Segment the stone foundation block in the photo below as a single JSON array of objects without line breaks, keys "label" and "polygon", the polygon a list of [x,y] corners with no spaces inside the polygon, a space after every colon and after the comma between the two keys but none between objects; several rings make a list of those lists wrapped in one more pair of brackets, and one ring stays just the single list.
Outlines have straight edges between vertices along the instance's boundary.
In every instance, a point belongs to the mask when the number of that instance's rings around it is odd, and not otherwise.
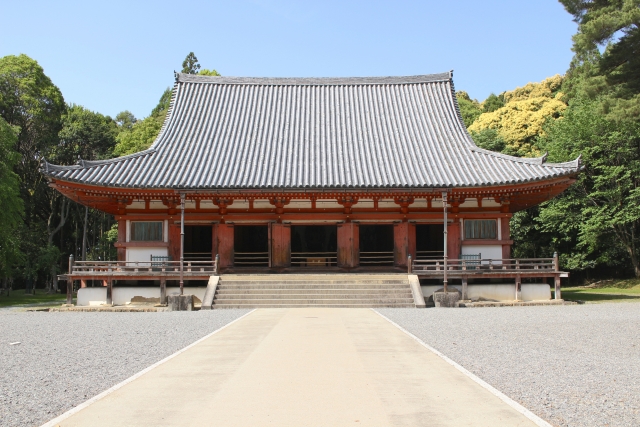
[{"label": "stone foundation block", "polygon": [[433,295],[433,299],[436,307],[457,307],[459,303],[460,299],[460,293],[456,291],[452,292],[435,292]]},{"label": "stone foundation block", "polygon": [[168,311],[193,311],[194,307],[194,295],[170,295],[167,297],[168,301]]}]

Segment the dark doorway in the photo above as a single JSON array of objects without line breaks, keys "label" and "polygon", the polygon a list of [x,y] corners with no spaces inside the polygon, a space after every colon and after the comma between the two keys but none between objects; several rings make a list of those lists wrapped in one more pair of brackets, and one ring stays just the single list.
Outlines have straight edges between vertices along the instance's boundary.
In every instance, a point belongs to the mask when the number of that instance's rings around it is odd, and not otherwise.
[{"label": "dark doorway", "polygon": [[269,246],[268,225],[234,225],[234,266],[239,267],[269,267]]},{"label": "dark doorway", "polygon": [[312,267],[337,266],[337,225],[301,225],[291,227],[291,266]]},{"label": "dark doorway", "polygon": [[416,259],[420,260],[437,259],[443,259],[444,255],[443,224],[416,224]]},{"label": "dark doorway", "polygon": [[359,225],[359,232],[360,266],[394,266],[394,226],[391,224],[384,225]]},{"label": "dark doorway", "polygon": [[212,261],[212,226],[208,225],[206,226],[184,225],[184,257],[185,261]]}]

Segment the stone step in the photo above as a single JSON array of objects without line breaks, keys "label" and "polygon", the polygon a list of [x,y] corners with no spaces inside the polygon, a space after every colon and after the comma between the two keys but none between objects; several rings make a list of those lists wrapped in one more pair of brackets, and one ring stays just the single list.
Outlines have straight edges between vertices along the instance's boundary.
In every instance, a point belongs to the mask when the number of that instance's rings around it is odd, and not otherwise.
[{"label": "stone step", "polygon": [[410,291],[405,293],[389,294],[317,294],[297,293],[271,294],[267,293],[261,294],[254,293],[244,294],[216,294],[214,301],[218,301],[232,299],[395,299],[399,298],[410,299],[413,297]]},{"label": "stone step", "polygon": [[299,283],[295,284],[291,283],[276,283],[234,284],[226,282],[220,282],[218,285],[218,289],[350,289],[354,290],[365,289],[409,289],[409,284],[379,284],[381,285],[366,283],[335,284],[317,283]]},{"label": "stone step", "polygon": [[330,294],[349,295],[360,295],[364,294],[387,295],[411,294],[410,288],[386,289],[365,288],[356,290],[352,289],[310,289],[298,288],[276,289],[228,289],[218,289],[216,295],[223,295],[235,294],[240,295],[274,295],[295,293],[299,294],[314,295]]},{"label": "stone step", "polygon": [[240,274],[236,275],[232,274],[224,274],[220,276],[221,280],[234,281],[242,281],[246,280],[257,281],[270,281],[297,280],[303,282],[310,280],[326,280],[331,281],[342,280],[346,281],[357,280],[407,280],[407,274]]},{"label": "stone step", "polygon": [[413,303],[409,304],[399,304],[387,303],[373,304],[369,303],[359,304],[346,303],[336,304],[323,304],[325,303],[317,304],[252,304],[214,304],[213,309],[234,309],[257,308],[300,308],[311,307],[334,308],[412,308],[414,307]]},{"label": "stone step", "polygon": [[307,281],[309,282],[262,282],[258,281],[254,282],[230,282],[221,280],[219,286],[249,286],[247,287],[256,286],[295,286],[299,287],[328,286],[340,287],[357,286],[395,287],[402,286],[406,287],[410,286],[409,282],[397,282],[379,283],[363,281],[339,282]]},{"label": "stone step", "polygon": [[295,304],[302,305],[307,304],[311,305],[316,304],[343,304],[347,303],[364,304],[381,304],[385,303],[400,304],[413,304],[413,298],[372,298],[368,299],[362,298],[355,298],[347,301],[343,298],[331,299],[323,299],[319,298],[309,299],[300,298],[286,299],[252,299],[248,298],[234,299],[225,299],[221,300],[214,300],[214,306],[221,304],[272,304],[270,305]]}]

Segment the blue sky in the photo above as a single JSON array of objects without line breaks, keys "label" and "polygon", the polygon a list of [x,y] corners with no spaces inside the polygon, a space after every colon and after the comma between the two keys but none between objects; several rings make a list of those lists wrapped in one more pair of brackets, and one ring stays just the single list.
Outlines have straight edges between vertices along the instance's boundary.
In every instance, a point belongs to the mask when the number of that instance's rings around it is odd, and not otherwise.
[{"label": "blue sky", "polygon": [[498,93],[566,71],[572,56],[571,38],[577,27],[557,0],[347,1],[238,0],[234,1],[111,1],[107,2],[77,1],[21,1],[3,2],[0,30],[0,56],[25,53],[38,61],[46,73],[61,90],[66,100],[112,116],[127,108],[140,118],[147,116],[165,89],[173,84],[173,70],[179,70],[186,55],[193,50],[204,68],[215,68],[224,76],[318,77],[408,75],[436,73],[453,69],[456,89],[465,90],[481,101],[492,92]]}]

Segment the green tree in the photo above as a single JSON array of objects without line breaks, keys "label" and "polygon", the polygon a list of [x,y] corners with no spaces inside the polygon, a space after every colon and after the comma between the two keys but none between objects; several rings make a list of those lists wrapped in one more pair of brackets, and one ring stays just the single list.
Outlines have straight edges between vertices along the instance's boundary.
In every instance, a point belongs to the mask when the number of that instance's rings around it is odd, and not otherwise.
[{"label": "green tree", "polygon": [[190,52],[186,57],[182,64],[182,73],[189,74],[197,74],[201,67],[196,56],[195,56],[194,52]]},{"label": "green tree", "polygon": [[38,192],[48,191],[48,188],[39,171],[40,160],[58,143],[58,134],[62,126],[61,117],[66,107],[60,90],[53,84],[36,61],[25,55],[0,57],[0,116],[4,118],[8,124],[19,129],[16,151],[20,154],[20,160],[14,169],[21,179],[21,194],[25,203],[27,222],[35,215],[38,209],[35,198]]},{"label": "green tree", "polygon": [[601,100],[601,110],[615,120],[640,117],[640,0],[600,0],[596,1],[578,0],[560,0],[578,25],[578,32],[573,37],[573,50],[576,54],[572,66],[572,75],[582,76],[580,83],[585,87],[584,91],[600,96]]},{"label": "green tree", "polygon": [[131,129],[137,120],[133,114],[130,111],[126,110],[121,112],[116,116],[115,121],[120,129]]},{"label": "green tree", "polygon": [[59,133],[59,143],[53,148],[50,159],[57,164],[73,164],[80,158],[86,160],[106,159],[112,156],[112,152],[115,146],[118,129],[116,123],[109,117],[89,110],[79,105],[70,105],[62,117],[62,128]]},{"label": "green tree", "polygon": [[482,113],[490,113],[497,110],[505,106],[504,99],[504,94],[497,96],[492,92],[482,104]]},{"label": "green tree", "polygon": [[[24,209],[23,224],[17,228],[19,233],[20,247],[23,262],[18,271],[19,275],[30,281],[35,279],[39,273],[35,261],[40,257],[40,248],[49,246],[48,243],[61,228],[54,225],[64,223],[66,219],[59,216],[60,212],[65,213],[66,199],[50,188],[39,170],[40,161],[54,151],[59,141],[58,134],[62,127],[62,116],[66,108],[61,92],[44,73],[36,61],[25,55],[0,57],[0,116],[14,129],[18,129],[16,148],[19,158],[14,168],[20,183],[20,196],[23,201]],[[50,277],[50,270],[42,272]]]},{"label": "green tree", "polygon": [[547,149],[550,161],[567,161],[581,155],[585,166],[576,183],[561,196],[543,205],[537,220],[539,230],[552,236],[552,245],[564,245],[563,264],[571,269],[582,270],[605,265],[630,265],[636,277],[640,276],[640,123],[630,121],[621,123],[608,119],[600,113],[597,101],[575,99],[564,113],[563,118],[549,123],[544,136],[538,142],[541,147]]},{"label": "green tree", "polygon": [[119,156],[131,154],[148,149],[153,143],[157,137],[162,127],[169,108],[172,94],[171,89],[166,89],[162,95],[157,105],[152,111],[151,115],[144,119],[137,121],[129,128],[121,127],[121,131],[116,137],[116,145],[114,150],[114,154]]},{"label": "green tree", "polygon": [[456,96],[462,118],[464,123],[467,128],[473,124],[477,118],[481,115],[482,111],[481,107],[477,100],[472,100],[466,91],[457,91]]},{"label": "green tree", "polygon": [[19,177],[13,171],[20,157],[14,148],[18,139],[16,130],[11,128],[5,120],[0,117],[0,206],[2,206],[2,215],[0,215],[0,277],[3,282],[2,288],[7,288],[7,280],[11,279],[14,266],[19,262],[21,255],[19,248],[19,236],[18,231],[22,222],[23,204],[19,191]]}]

